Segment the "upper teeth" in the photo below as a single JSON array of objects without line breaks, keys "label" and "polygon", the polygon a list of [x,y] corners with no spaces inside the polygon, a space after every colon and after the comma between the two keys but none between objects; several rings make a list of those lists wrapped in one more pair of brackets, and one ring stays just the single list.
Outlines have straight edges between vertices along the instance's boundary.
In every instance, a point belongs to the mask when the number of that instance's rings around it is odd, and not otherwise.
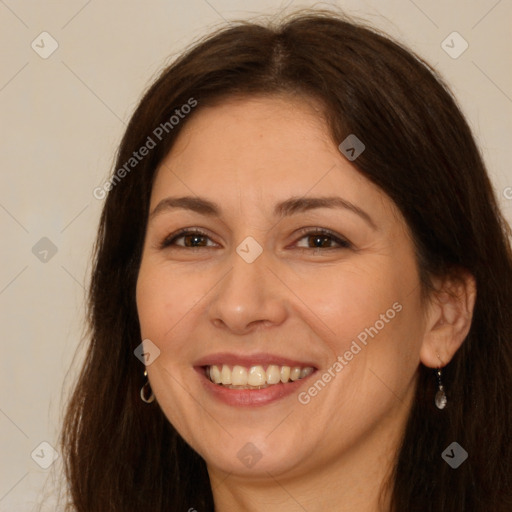
[{"label": "upper teeth", "polygon": [[206,368],[206,374],[213,383],[229,386],[262,386],[276,384],[280,382],[284,383],[297,380],[305,377],[309,375],[314,371],[314,367],[294,367],[273,365],[269,365],[266,370],[260,365],[252,366],[248,368],[237,365],[231,367],[225,364],[220,367],[220,365],[213,365]]}]

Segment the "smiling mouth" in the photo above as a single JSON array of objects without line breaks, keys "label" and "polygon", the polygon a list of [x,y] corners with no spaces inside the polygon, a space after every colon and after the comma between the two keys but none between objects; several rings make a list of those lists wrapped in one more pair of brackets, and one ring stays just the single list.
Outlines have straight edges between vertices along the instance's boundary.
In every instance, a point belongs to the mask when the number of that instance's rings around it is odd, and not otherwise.
[{"label": "smiling mouth", "polygon": [[256,365],[248,367],[237,365],[232,366],[224,364],[222,365],[213,365],[204,367],[206,377],[213,383],[226,388],[233,389],[262,389],[280,384],[284,384],[302,379],[312,374],[316,368],[309,366],[304,367],[296,366],[293,367],[271,364],[265,367],[261,365]]}]

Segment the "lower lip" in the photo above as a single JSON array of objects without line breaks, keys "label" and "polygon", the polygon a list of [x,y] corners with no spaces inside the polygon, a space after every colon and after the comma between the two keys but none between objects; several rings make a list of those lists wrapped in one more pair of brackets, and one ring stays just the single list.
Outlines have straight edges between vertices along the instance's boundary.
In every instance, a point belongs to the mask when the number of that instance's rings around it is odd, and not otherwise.
[{"label": "lower lip", "polygon": [[218,400],[230,406],[255,407],[266,405],[275,402],[292,394],[297,392],[304,382],[317,372],[315,371],[306,377],[286,384],[282,383],[275,384],[263,389],[232,389],[214,383],[207,378],[204,372],[204,368],[196,368],[200,375],[202,383],[208,393]]}]

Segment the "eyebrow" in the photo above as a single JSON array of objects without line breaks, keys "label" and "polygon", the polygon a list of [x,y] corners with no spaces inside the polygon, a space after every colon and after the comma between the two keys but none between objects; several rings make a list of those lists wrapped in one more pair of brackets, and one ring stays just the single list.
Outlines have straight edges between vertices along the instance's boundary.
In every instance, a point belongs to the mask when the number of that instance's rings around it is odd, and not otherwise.
[{"label": "eyebrow", "polygon": [[[293,197],[275,205],[274,210],[274,216],[283,218],[284,217],[318,208],[331,208],[346,209],[356,214],[368,223],[375,231],[377,227],[370,215],[361,208],[346,200],[336,196],[333,197]],[[221,216],[221,208],[217,203],[201,197],[184,196],[182,197],[168,197],[159,202],[150,214],[149,219],[151,220],[161,213],[177,209],[181,209],[190,210],[199,214],[211,217]]]}]

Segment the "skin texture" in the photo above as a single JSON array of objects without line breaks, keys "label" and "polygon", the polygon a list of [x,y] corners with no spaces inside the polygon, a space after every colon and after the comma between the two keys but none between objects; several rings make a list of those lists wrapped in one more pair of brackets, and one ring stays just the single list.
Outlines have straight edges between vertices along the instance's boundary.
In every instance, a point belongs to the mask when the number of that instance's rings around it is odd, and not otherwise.
[{"label": "skin texture", "polygon": [[[404,220],[390,199],[355,169],[332,142],[315,102],[286,97],[232,99],[214,107],[203,108],[191,117],[158,171],[151,196],[150,213],[166,197],[199,196],[219,204],[221,216],[208,216],[184,209],[162,209],[149,219],[137,287],[137,303],[142,336],[158,346],[162,354],[147,368],[151,385],[164,414],[188,443],[206,460],[217,510],[301,510],[376,511],[379,491],[392,464],[413,398],[419,363],[432,367],[447,365],[468,332],[475,293],[470,275],[461,281],[437,280],[439,300],[422,301],[414,247]],[[218,352],[249,354],[265,352],[313,363],[317,370],[298,390],[303,393],[343,355],[362,331],[374,325],[395,303],[401,307],[367,343],[308,404],[301,404],[296,393],[261,407],[234,407],[217,401],[203,389],[202,376],[192,367],[200,358]],[[274,204],[291,198],[334,197],[342,198],[368,213],[371,223],[347,208],[318,208],[283,217],[273,216]],[[195,237],[176,239],[175,245],[160,249],[159,243],[181,228],[199,228],[208,236],[198,238],[198,247],[183,247]],[[323,228],[352,243],[347,249],[328,237],[323,248],[314,247],[315,237],[300,232],[300,228]],[[247,263],[234,250],[248,235],[254,238],[264,251],[253,263]],[[255,445],[262,458],[249,469],[236,454],[249,442]]]}]

